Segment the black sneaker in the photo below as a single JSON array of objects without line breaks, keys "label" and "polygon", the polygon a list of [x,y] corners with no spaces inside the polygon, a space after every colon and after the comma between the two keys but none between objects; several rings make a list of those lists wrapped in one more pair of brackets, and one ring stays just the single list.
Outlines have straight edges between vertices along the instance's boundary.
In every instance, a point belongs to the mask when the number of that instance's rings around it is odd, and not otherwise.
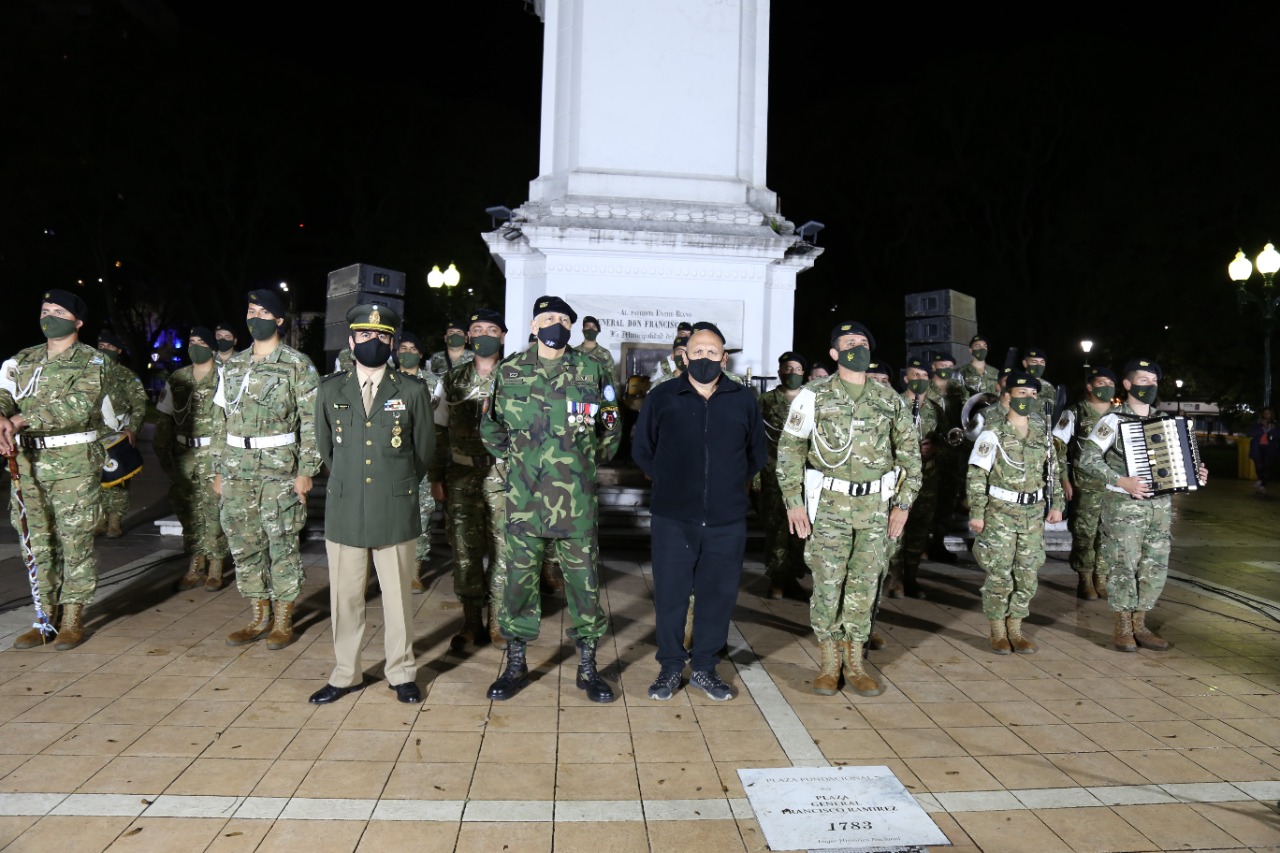
[{"label": "black sneaker", "polygon": [[690,681],[690,686],[695,686],[703,690],[709,698],[715,701],[727,701],[733,698],[734,694],[731,688],[721,680],[715,670],[693,672]]},{"label": "black sneaker", "polygon": [[673,698],[675,692],[680,689],[682,680],[680,671],[670,670],[662,670],[649,688],[648,695],[650,699],[661,701],[667,701]]}]

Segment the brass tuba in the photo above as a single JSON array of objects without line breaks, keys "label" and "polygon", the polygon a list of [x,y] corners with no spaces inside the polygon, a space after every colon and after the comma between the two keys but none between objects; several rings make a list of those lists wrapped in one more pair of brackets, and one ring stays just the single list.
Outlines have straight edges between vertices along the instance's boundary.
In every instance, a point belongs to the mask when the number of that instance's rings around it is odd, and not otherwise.
[{"label": "brass tuba", "polygon": [[961,421],[964,437],[974,442],[983,429],[985,421],[984,413],[987,408],[997,403],[1000,395],[990,392],[979,392],[971,396],[963,406],[961,414]]}]

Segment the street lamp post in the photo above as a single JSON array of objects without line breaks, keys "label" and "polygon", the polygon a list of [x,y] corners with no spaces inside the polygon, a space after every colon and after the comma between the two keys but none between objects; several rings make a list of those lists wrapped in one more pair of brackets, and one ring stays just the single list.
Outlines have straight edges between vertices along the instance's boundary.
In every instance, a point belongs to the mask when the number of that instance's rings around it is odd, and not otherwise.
[{"label": "street lamp post", "polygon": [[447,270],[442,272],[439,265],[434,265],[427,276],[427,284],[434,289],[445,288],[447,305],[452,309],[452,293],[461,280],[461,276],[454,263],[450,263]]},{"label": "street lamp post", "polygon": [[1089,360],[1089,356],[1094,344],[1092,340],[1081,340],[1080,346],[1084,354],[1084,367],[1086,374],[1090,367]]},{"label": "street lamp post", "polygon": [[1177,409],[1176,414],[1181,417],[1181,399],[1184,382],[1182,379],[1176,379],[1175,382],[1176,389]]},{"label": "street lamp post", "polygon": [[1256,294],[1247,290],[1247,285],[1252,276],[1253,266],[1240,249],[1228,268],[1229,276],[1238,286],[1237,294],[1239,308],[1242,314],[1246,305],[1253,303],[1261,307],[1264,332],[1264,369],[1263,408],[1269,406],[1271,399],[1271,337],[1274,329],[1276,309],[1280,301],[1280,296],[1275,295],[1274,276],[1280,269],[1280,254],[1269,241],[1256,259],[1256,266],[1263,279],[1261,294]]},{"label": "street lamp post", "polygon": [[281,281],[278,286],[281,291],[287,296],[289,308],[289,316],[288,321],[290,325],[287,335],[289,345],[297,350],[299,341],[298,334],[298,319],[296,311],[296,299],[287,282]]}]

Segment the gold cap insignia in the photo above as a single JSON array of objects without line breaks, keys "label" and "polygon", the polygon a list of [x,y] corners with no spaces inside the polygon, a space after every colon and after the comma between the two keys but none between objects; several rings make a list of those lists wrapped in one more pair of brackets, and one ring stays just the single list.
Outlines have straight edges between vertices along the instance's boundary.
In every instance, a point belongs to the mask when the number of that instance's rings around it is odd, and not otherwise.
[{"label": "gold cap insignia", "polygon": [[371,324],[381,324],[381,317],[376,305],[374,305],[368,317],[367,322]]},{"label": "gold cap insignia", "polygon": [[849,331],[851,328],[851,324],[845,324],[841,326],[841,330],[844,331]]},{"label": "gold cap insignia", "polygon": [[1147,361],[1141,361],[1139,362],[1140,366],[1145,367],[1149,366],[1150,363]]},{"label": "gold cap insignia", "polygon": [[538,307],[541,308],[545,308],[550,304],[549,301],[544,301],[540,303],[539,303]]}]

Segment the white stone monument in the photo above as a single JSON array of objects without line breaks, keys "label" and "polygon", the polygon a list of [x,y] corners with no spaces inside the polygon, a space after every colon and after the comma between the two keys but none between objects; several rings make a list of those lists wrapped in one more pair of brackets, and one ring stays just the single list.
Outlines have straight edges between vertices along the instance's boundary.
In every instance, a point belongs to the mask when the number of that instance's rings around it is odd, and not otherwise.
[{"label": "white stone monument", "polygon": [[774,375],[777,356],[791,348],[796,277],[821,254],[779,213],[776,195],[766,187],[769,0],[648,0],[638,3],[591,0],[537,0],[534,7],[544,22],[543,92],[539,175],[530,185],[530,197],[501,227],[483,236],[506,277],[506,316],[511,350],[523,346],[533,301],[541,294],[561,295],[581,315],[596,315],[603,325],[598,342],[613,351],[622,377],[668,353],[679,321],[711,320],[721,326],[730,347],[743,349],[730,364],[737,374]]}]

